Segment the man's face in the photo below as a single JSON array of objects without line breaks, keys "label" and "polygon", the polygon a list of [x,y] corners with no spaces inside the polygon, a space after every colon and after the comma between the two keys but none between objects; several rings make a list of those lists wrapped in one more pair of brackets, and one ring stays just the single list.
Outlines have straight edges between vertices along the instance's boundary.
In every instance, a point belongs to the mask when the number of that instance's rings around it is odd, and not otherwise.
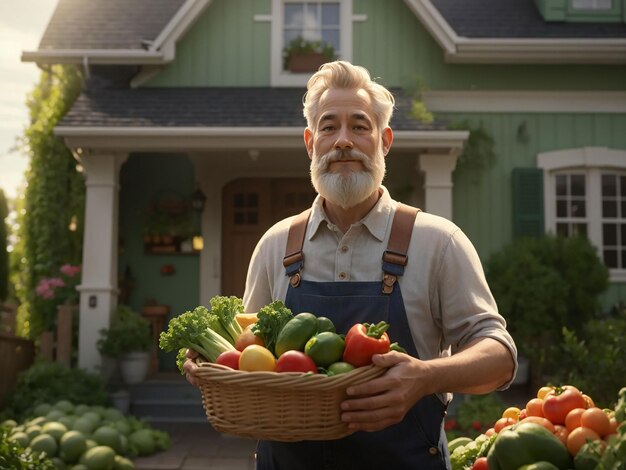
[{"label": "man's face", "polygon": [[311,161],[311,175],[313,184],[318,193],[331,202],[345,208],[353,207],[374,193],[382,182],[385,172],[385,157],[391,145],[392,135],[390,128],[379,130],[376,124],[369,95],[363,90],[329,89],[322,94],[314,128],[305,130],[305,142]]}]

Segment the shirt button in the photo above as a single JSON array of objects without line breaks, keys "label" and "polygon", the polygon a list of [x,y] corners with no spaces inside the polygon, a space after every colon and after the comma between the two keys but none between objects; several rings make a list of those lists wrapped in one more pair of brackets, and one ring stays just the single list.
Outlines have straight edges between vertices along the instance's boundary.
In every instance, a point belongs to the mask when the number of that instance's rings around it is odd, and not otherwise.
[{"label": "shirt button", "polygon": [[341,246],[341,251],[345,253],[346,252],[349,250],[349,247],[345,245]]},{"label": "shirt button", "polygon": [[339,274],[339,278],[341,279],[345,279],[347,276],[345,272],[340,272]]},{"label": "shirt button", "polygon": [[433,456],[437,455],[438,453],[438,449],[435,447],[430,447],[428,450],[429,454]]}]

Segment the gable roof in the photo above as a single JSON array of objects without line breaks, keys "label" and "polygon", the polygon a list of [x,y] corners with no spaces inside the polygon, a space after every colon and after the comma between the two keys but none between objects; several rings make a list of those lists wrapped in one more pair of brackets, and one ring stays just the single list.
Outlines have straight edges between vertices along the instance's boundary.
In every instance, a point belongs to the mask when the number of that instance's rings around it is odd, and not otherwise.
[{"label": "gable roof", "polygon": [[434,6],[458,36],[470,38],[608,38],[626,38],[626,23],[588,23],[546,22],[539,12],[534,2],[530,0],[473,0],[469,1],[453,0],[431,0]]},{"label": "gable roof", "polygon": [[186,0],[60,0],[39,43],[39,50],[72,50],[85,49],[89,50],[130,49],[147,50],[150,42],[154,41]]},{"label": "gable roof", "polygon": [[[567,23],[545,22],[531,0],[403,0],[442,48],[446,62],[457,63],[626,63],[626,25],[622,23]],[[41,63],[163,64],[174,59],[176,43],[213,0],[59,0],[59,4],[37,51],[24,51],[21,60]]]}]

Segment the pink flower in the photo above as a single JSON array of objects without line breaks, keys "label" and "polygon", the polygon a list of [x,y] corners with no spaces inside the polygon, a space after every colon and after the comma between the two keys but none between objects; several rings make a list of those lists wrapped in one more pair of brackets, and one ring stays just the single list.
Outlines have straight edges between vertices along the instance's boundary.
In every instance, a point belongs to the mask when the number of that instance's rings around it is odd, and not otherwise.
[{"label": "pink flower", "polygon": [[49,278],[48,280],[47,278],[48,284],[51,288],[61,287],[63,287],[66,285],[64,281],[60,278]]},{"label": "pink flower", "polygon": [[64,265],[60,267],[60,272],[65,275],[69,277],[73,277],[80,272],[81,268],[80,266],[76,265],[76,266],[68,264]]},{"label": "pink flower", "polygon": [[45,299],[52,299],[54,296],[54,292],[48,278],[42,278],[36,288],[36,294],[41,297]]}]

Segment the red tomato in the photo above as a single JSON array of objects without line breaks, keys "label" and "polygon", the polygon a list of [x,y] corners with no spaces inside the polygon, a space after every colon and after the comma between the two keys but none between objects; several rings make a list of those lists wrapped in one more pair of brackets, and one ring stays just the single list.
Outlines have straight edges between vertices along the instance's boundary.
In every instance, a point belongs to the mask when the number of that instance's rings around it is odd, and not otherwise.
[{"label": "red tomato", "polygon": [[[534,398],[529,400],[525,408],[526,414],[527,416],[531,416],[544,417],[543,410],[543,400],[538,398]],[[522,419],[524,418],[519,418]]]},{"label": "red tomato", "polygon": [[295,350],[290,350],[283,353],[277,360],[275,371],[278,372],[310,372],[317,373],[318,371],[317,366],[311,358],[303,352]]},{"label": "red tomato", "polygon": [[471,470],[488,470],[488,466],[487,459],[486,457],[481,457],[477,459],[476,460],[471,468]]},{"label": "red tomato", "polygon": [[216,362],[218,364],[226,366],[239,371],[239,359],[242,352],[235,350],[230,351],[226,351],[222,353],[217,357]]},{"label": "red tomato", "polygon": [[554,424],[564,424],[567,414],[572,410],[576,408],[587,408],[587,404],[581,392],[573,386],[557,387],[546,395],[542,409],[544,416]]},{"label": "red tomato", "polygon": [[525,408],[524,408],[522,409],[521,410],[518,419],[518,421],[520,421],[528,416]]},{"label": "red tomato", "polygon": [[520,421],[520,423],[524,423],[529,422],[538,424],[543,426],[547,429],[552,433],[554,433],[555,429],[553,423],[552,423],[547,419],[542,417],[534,416],[529,416]]},{"label": "red tomato", "polygon": [[567,438],[569,433],[568,429],[564,426],[560,425],[555,425],[553,434],[566,446],[567,444]]}]

